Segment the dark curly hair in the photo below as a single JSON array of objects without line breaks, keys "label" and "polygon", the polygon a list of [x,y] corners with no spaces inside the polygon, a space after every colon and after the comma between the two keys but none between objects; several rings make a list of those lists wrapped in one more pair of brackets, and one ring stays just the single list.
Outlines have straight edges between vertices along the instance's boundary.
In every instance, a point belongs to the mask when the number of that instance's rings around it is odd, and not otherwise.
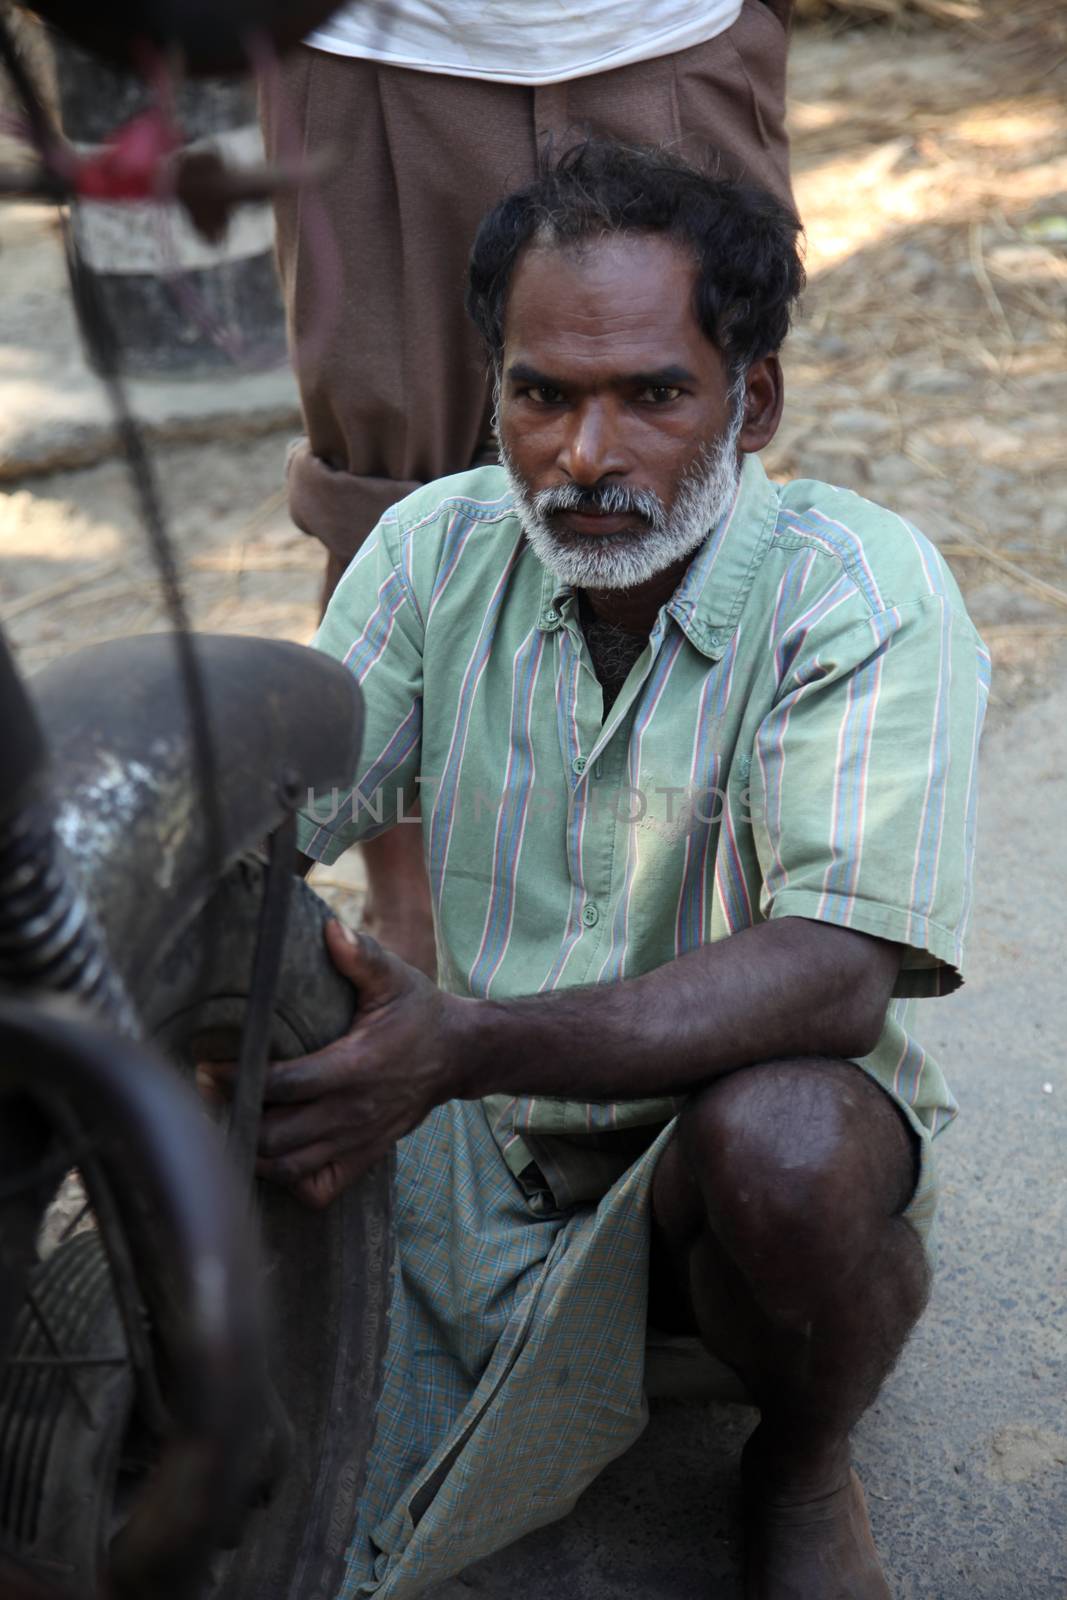
[{"label": "dark curly hair", "polygon": [[796,216],[769,192],[739,181],[707,176],[665,150],[590,139],[568,150],[557,162],[546,162],[535,181],[499,202],[481,223],[470,258],[466,304],[497,369],[502,357],[506,305],[512,274],[521,251],[530,243],[577,245],[611,234],[662,233],[693,251],[698,269],[694,309],[702,330],[723,355],[734,378],[755,361],[780,349],[788,331],[792,309],[805,282],[799,250],[801,226]]}]

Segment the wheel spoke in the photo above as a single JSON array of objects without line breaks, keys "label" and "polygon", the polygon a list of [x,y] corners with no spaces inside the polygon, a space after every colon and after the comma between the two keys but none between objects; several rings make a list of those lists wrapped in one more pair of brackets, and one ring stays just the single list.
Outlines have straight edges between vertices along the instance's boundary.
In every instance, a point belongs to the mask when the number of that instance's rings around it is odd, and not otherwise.
[{"label": "wheel spoke", "polygon": [[[86,1198],[76,1213],[65,1223],[57,1243],[63,1244],[75,1233],[80,1225],[92,1211],[92,1205],[90,1200]],[[123,1356],[123,1361],[127,1358]]]},{"label": "wheel spoke", "polygon": [[70,1361],[64,1354],[43,1310],[32,1285],[28,1285],[26,1291],[26,1301],[32,1315],[50,1348],[66,1384],[74,1397],[85,1420],[91,1427],[93,1420],[92,1411],[78,1383]]},{"label": "wheel spoke", "polygon": [[120,1213],[101,1163],[95,1160],[83,1167],[83,1176],[97,1216],[99,1231],[109,1263],[112,1284],[128,1346],[128,1358],[133,1368],[141,1411],[147,1425],[157,1436],[164,1437],[170,1426],[170,1419],[159,1384],[148,1328],[148,1321],[138,1289],[132,1254],[121,1222]]}]

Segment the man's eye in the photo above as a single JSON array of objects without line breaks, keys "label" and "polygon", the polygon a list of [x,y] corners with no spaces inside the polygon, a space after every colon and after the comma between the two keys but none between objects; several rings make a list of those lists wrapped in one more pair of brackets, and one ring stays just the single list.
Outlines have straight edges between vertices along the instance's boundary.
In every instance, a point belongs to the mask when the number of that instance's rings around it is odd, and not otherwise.
[{"label": "man's eye", "polygon": [[682,393],[681,389],[677,387],[661,385],[651,385],[641,392],[640,399],[658,405],[670,403],[678,399]]},{"label": "man's eye", "polygon": [[536,404],[543,405],[559,404],[562,400],[564,395],[558,389],[545,385],[530,386],[521,391],[524,397],[528,398]]}]

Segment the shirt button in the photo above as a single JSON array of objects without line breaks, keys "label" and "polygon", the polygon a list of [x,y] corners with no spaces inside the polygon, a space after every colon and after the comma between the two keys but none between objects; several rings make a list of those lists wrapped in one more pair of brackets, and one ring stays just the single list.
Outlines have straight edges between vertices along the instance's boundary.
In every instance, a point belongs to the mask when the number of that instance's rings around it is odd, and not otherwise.
[{"label": "shirt button", "polygon": [[587,764],[586,758],[582,756],[578,756],[573,759],[572,764],[572,769],[575,774],[580,775],[584,772]]},{"label": "shirt button", "polygon": [[596,925],[599,920],[599,908],[594,904],[587,904],[583,910],[582,915],[582,920],[585,925],[590,928]]},{"label": "shirt button", "polygon": [[545,625],[552,626],[559,622],[560,618],[560,612],[554,608],[547,608],[542,616],[542,621]]}]

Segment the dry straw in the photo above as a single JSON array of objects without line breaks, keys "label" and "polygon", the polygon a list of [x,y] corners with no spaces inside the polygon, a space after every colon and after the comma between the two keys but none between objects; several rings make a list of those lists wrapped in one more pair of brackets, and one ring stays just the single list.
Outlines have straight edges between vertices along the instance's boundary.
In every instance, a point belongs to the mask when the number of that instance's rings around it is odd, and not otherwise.
[{"label": "dry straw", "polygon": [[899,20],[910,14],[928,17],[943,23],[977,22],[981,19],[983,8],[978,0],[796,0],[795,13],[799,20],[822,20],[830,18],[851,18],[857,20]]}]

